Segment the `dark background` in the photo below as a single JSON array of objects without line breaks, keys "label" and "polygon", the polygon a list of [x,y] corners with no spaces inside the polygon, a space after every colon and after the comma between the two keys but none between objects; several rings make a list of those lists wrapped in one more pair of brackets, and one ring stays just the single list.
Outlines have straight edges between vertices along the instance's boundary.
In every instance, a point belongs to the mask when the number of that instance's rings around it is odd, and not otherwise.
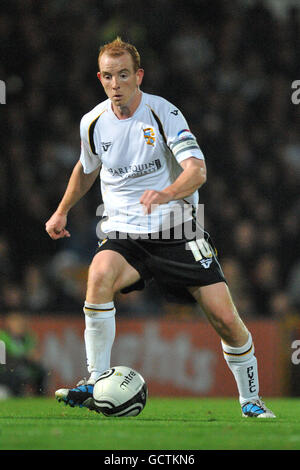
[{"label": "dark background", "polygon": [[[208,181],[200,192],[200,202],[205,204],[205,226],[213,237],[235,301],[243,317],[274,318],[300,309],[299,189],[300,175],[300,107],[291,102],[292,82],[300,78],[300,12],[294,7],[278,10],[266,6],[273,2],[226,0],[152,1],[150,6],[140,1],[108,0],[64,1],[11,0],[0,4],[0,79],[5,81],[7,89],[6,104],[0,106],[0,146],[1,152],[0,181],[0,307],[2,312],[16,310],[32,313],[63,312],[82,315],[86,270],[96,247],[96,210],[101,201],[97,182],[85,198],[71,211],[68,222],[72,238],[53,242],[43,227],[56,208],[80,152],[79,123],[82,116],[106,97],[96,77],[99,46],[119,36],[135,44],[140,53],[145,76],[141,90],[163,96],[182,110],[205,155],[208,169]],[[146,291],[119,297],[119,310],[124,316],[167,315],[175,311],[173,306],[167,306],[157,293]],[[193,315],[193,308],[181,309],[177,315]]]}]

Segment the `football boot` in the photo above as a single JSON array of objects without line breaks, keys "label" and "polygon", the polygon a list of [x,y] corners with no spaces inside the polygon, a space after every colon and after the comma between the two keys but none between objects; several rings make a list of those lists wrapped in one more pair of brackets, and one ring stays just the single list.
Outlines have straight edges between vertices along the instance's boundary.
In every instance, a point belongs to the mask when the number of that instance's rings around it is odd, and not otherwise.
[{"label": "football boot", "polygon": [[266,406],[263,401],[259,398],[260,399],[256,399],[250,400],[241,406],[242,410],[242,416],[244,417],[265,418],[274,418],[276,417],[274,413],[269,409]]},{"label": "football boot", "polygon": [[94,383],[83,379],[75,387],[71,389],[63,388],[60,389],[55,392],[55,397],[59,402],[63,402],[67,405],[74,407],[78,406],[79,407],[85,407],[91,410],[97,411],[94,405],[93,395]]}]

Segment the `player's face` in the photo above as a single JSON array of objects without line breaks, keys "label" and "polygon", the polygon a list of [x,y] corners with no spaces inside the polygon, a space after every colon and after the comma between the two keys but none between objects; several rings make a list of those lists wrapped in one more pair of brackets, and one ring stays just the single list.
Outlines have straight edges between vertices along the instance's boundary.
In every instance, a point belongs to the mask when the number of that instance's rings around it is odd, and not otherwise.
[{"label": "player's face", "polygon": [[135,73],[131,55],[126,52],[117,58],[104,53],[100,59],[99,66],[100,71],[97,75],[102,84],[107,95],[111,100],[114,106],[119,108],[126,107],[130,108],[136,100],[139,93],[139,87],[142,81],[144,73],[142,69],[138,69]]}]

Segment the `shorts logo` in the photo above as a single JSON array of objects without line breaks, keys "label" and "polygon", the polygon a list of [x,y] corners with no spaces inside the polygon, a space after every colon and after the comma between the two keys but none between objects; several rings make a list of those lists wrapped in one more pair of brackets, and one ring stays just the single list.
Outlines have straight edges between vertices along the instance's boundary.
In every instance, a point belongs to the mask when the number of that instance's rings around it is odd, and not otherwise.
[{"label": "shorts logo", "polygon": [[200,261],[201,265],[206,269],[209,268],[212,262],[212,259],[204,259]]},{"label": "shorts logo", "polygon": [[209,243],[203,238],[192,241],[191,241],[187,244],[197,262],[199,261],[204,268],[207,269],[209,268],[213,260],[213,256],[212,249]]},{"label": "shorts logo", "polygon": [[145,128],[147,129],[143,129],[144,135],[144,137],[146,141],[147,145],[149,145],[154,146],[155,140],[155,133],[153,129],[154,128]]}]

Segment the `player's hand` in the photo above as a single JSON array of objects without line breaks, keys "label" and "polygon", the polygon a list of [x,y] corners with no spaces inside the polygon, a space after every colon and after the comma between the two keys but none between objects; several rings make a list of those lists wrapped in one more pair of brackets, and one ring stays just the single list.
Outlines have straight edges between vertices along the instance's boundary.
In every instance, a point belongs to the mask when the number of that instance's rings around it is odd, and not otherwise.
[{"label": "player's hand", "polygon": [[165,204],[171,201],[172,199],[172,195],[164,191],[146,190],[140,199],[140,203],[144,205],[144,210],[145,214],[150,214],[158,205]]},{"label": "player's hand", "polygon": [[71,236],[68,230],[65,229],[65,228],[67,221],[67,217],[66,215],[58,214],[56,211],[47,222],[46,221],[45,228],[50,237],[54,240],[61,239],[59,238],[69,237]]}]

